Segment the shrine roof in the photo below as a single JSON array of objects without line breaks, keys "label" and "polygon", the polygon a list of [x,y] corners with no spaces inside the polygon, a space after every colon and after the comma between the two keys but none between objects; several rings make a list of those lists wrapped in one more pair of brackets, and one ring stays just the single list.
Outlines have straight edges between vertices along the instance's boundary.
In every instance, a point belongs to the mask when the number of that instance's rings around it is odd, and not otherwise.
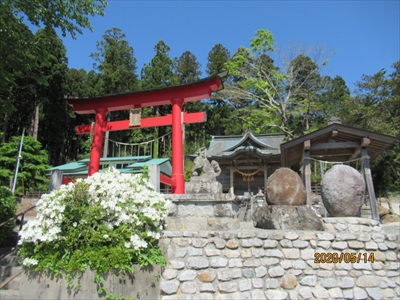
[{"label": "shrine roof", "polygon": [[226,158],[233,158],[240,154],[244,153],[248,153],[250,152],[255,156],[259,157],[260,158],[266,156],[272,155],[273,153],[269,150],[263,150],[253,146],[241,146],[231,151],[225,151],[220,154],[219,157]]},{"label": "shrine roof", "polygon": [[128,166],[128,168],[139,169],[141,170],[144,166],[148,166],[152,164],[155,164],[160,166],[160,172],[165,174],[171,176],[172,172],[172,167],[169,158],[155,158],[147,161],[137,162],[133,164]]},{"label": "shrine roof", "polygon": [[[301,162],[306,140],[310,142],[310,157],[316,159],[325,161],[342,162],[361,157],[360,150],[361,147],[365,147],[370,158],[373,159],[389,147],[396,141],[396,137],[349,126],[338,123],[333,123],[329,125],[313,132],[299,137],[290,141],[281,144],[282,162],[282,166],[289,167]],[[365,137],[368,143],[362,146]]]},{"label": "shrine roof", "polygon": [[53,170],[59,170],[63,171],[74,170],[78,170],[86,167],[88,166],[79,162],[72,162],[67,164],[66,164],[50,168],[48,170],[52,171]]},{"label": "shrine roof", "polygon": [[111,94],[93,97],[88,97],[66,98],[66,99],[75,112],[79,114],[88,114],[95,113],[97,109],[106,108],[110,111],[126,110],[136,108],[171,104],[171,100],[175,98],[179,98],[184,100],[184,102],[191,102],[211,97],[212,93],[217,91],[223,89],[222,77],[223,78],[227,76],[227,72],[224,72],[190,83],[159,88],[135,91],[124,93]]},{"label": "shrine roof", "polygon": [[285,136],[284,134],[260,134],[254,135],[251,131],[247,131],[244,135],[218,136],[212,136],[212,141],[210,142],[210,146],[207,153],[208,157],[232,157],[241,152],[252,152],[256,153],[260,156],[280,154],[280,145],[283,140]]},{"label": "shrine roof", "polygon": [[[166,175],[171,177],[172,171],[172,167],[169,158],[156,158],[152,159],[151,156],[129,156],[127,157],[113,157],[101,158],[100,165],[105,167],[110,166],[116,167],[117,163],[123,165],[122,168],[117,168],[119,172],[126,173],[141,173],[143,166],[147,166],[153,164],[160,165],[160,171]],[[88,169],[89,159],[84,159],[79,161],[66,164],[50,168],[46,171],[59,170],[63,171],[63,175],[68,176],[86,177],[88,173]],[[101,168],[98,172],[102,172]]]}]

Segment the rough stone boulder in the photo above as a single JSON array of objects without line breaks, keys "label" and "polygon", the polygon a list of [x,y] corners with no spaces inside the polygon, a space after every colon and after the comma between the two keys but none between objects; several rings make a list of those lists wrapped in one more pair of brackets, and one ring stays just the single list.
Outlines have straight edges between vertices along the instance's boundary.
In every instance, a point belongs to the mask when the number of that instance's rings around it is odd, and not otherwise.
[{"label": "rough stone boulder", "polygon": [[306,200],[306,194],[304,185],[300,177],[297,173],[292,170],[288,168],[280,168],[274,172],[268,180],[266,188],[267,198],[267,203],[274,205],[301,205],[305,204]]},{"label": "rough stone boulder", "polygon": [[321,196],[325,207],[330,216],[335,217],[359,217],[365,194],[365,182],[362,175],[355,169],[346,165],[335,165],[328,171],[324,175],[321,182]]},{"label": "rough stone boulder", "polygon": [[253,215],[253,224],[255,228],[284,230],[303,230],[322,231],[324,230],[324,226],[321,220],[310,206],[303,205],[301,206],[269,206],[257,207],[257,208]]}]

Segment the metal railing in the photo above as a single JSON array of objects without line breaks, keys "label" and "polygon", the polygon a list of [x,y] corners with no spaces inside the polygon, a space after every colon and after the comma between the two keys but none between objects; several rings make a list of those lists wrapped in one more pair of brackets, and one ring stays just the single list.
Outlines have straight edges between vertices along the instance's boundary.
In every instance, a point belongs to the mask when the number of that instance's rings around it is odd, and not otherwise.
[{"label": "metal railing", "polygon": [[21,231],[24,220],[24,217],[27,212],[37,207],[35,205],[31,207],[22,212],[7,220],[1,223],[0,222],[0,227],[1,227],[8,223],[17,219],[21,216],[20,226],[19,231],[20,229]]},{"label": "metal railing", "polygon": [[317,195],[321,195],[321,186],[319,185],[311,185],[311,189],[312,193],[316,194]]},{"label": "metal railing", "polygon": [[24,196],[26,198],[40,198],[43,194],[47,194],[49,192],[47,191],[27,191]]},{"label": "metal railing", "polygon": [[[5,225],[10,222],[14,221],[20,217],[21,217],[20,225],[19,230],[21,230],[24,222],[24,218],[25,214],[36,207],[36,205],[35,205],[31,207],[22,212],[7,220],[1,223],[0,226],[1,227]],[[1,289],[18,276],[22,273],[22,270],[20,270],[13,274],[4,281],[0,283],[0,289]]]}]

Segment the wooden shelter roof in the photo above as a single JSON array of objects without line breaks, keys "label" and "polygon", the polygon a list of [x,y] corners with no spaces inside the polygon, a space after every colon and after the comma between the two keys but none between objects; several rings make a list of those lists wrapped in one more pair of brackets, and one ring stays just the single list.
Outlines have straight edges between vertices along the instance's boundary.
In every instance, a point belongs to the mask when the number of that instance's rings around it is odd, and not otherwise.
[{"label": "wooden shelter roof", "polygon": [[[360,157],[360,147],[366,147],[370,159],[373,159],[390,146],[396,141],[396,137],[336,123],[334,123],[313,132],[284,143],[280,144],[282,160],[282,165],[286,167],[290,167],[302,161],[304,147],[309,147],[310,157],[313,158],[326,161],[343,162]],[[306,141],[310,141],[309,145],[304,146]]]}]

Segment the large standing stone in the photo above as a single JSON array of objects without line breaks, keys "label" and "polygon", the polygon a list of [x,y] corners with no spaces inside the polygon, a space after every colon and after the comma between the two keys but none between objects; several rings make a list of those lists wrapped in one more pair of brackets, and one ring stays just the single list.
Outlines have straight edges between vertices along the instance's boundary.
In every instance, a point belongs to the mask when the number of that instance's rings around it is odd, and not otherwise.
[{"label": "large standing stone", "polygon": [[301,205],[305,204],[306,200],[306,194],[304,185],[300,177],[297,173],[292,170],[288,168],[281,168],[276,170],[268,180],[266,188],[267,198],[267,203],[274,205]]},{"label": "large standing stone", "polygon": [[356,217],[360,216],[360,211],[365,195],[365,182],[361,174],[355,169],[349,166],[343,165],[335,165],[323,176],[321,184],[321,194],[324,205],[330,216],[335,217],[349,217],[353,216]]}]

